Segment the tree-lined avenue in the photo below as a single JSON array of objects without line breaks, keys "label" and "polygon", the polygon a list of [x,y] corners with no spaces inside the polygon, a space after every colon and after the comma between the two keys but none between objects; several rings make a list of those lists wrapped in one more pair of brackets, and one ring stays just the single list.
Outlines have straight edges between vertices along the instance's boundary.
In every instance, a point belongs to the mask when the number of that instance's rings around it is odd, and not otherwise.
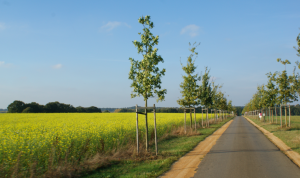
[{"label": "tree-lined avenue", "polygon": [[197,171],[193,178],[201,178],[203,177],[208,178],[212,177],[233,178],[241,178],[239,177],[248,178],[262,177],[279,178],[285,177],[294,178],[300,178],[300,168],[298,167],[285,155],[260,131],[243,117],[236,117],[234,120],[205,157],[198,166]]}]

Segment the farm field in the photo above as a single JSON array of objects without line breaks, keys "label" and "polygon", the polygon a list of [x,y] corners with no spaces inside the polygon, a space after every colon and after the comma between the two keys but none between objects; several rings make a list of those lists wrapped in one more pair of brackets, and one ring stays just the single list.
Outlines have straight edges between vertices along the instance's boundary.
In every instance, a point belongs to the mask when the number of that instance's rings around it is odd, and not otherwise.
[{"label": "farm field", "polygon": [[[285,119],[286,118],[282,117],[282,123],[283,127],[281,129],[280,122],[280,116],[277,117],[277,124],[276,122],[276,118],[274,115],[273,122],[275,123],[271,123],[269,122],[269,117],[266,117],[266,122],[263,122],[259,120],[248,117],[249,118],[253,120],[254,122],[260,126],[261,126],[272,133],[284,142],[295,151],[299,153],[300,155],[300,116],[291,116],[291,127],[285,127]],[[289,120],[288,116],[287,115],[287,124]],[[270,118],[272,121],[272,117],[270,117]]]},{"label": "farm field", "polygon": [[[117,150],[121,147],[125,146],[130,143],[134,143],[135,139],[136,113],[84,113],[80,114],[76,113],[58,113],[52,114],[0,114],[0,139],[1,143],[0,148],[0,174],[8,177],[15,172],[24,172],[24,176],[29,176],[31,167],[34,165],[37,174],[43,174],[50,168],[58,167],[61,159],[71,163],[80,162],[95,155],[99,152],[105,154]],[[158,139],[166,133],[180,126],[183,126],[184,120],[184,113],[156,113],[157,123],[157,129]],[[139,125],[141,140],[144,140],[145,130],[145,119],[141,114],[139,117]],[[153,119],[153,114],[148,114],[149,134],[149,139],[154,128]],[[197,113],[196,117],[198,125],[202,117],[202,113]],[[190,125],[189,116],[187,113],[187,127]]]}]

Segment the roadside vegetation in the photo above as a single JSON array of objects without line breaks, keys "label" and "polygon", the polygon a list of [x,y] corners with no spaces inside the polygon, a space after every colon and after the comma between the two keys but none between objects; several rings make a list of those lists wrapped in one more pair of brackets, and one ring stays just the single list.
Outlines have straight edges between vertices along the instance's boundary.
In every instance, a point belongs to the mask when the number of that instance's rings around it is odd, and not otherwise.
[{"label": "roadside vegetation", "polygon": [[[234,117],[228,117],[228,118],[215,124],[212,120],[209,128],[199,128],[196,133],[192,129],[185,136],[183,127],[181,127],[168,134],[164,136],[164,139],[159,141],[159,156],[148,156],[148,158],[140,159],[135,159],[129,158],[125,160],[117,161],[112,162],[109,166],[101,168],[91,172],[86,172],[81,175],[85,178],[94,178],[115,177],[126,178],[130,177],[134,178],[157,177],[170,169],[171,165],[181,157],[190,151],[202,141],[227,122]],[[154,145],[150,145],[150,149],[154,151]]]}]

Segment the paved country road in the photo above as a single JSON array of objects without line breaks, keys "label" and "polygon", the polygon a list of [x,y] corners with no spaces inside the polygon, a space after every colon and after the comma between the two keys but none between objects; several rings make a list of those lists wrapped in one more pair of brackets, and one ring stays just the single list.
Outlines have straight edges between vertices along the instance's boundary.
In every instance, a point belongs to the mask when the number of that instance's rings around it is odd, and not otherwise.
[{"label": "paved country road", "polygon": [[266,136],[244,118],[242,117],[236,117],[231,124],[204,158],[199,165],[194,178],[300,178],[300,169],[270,141],[268,140]]}]

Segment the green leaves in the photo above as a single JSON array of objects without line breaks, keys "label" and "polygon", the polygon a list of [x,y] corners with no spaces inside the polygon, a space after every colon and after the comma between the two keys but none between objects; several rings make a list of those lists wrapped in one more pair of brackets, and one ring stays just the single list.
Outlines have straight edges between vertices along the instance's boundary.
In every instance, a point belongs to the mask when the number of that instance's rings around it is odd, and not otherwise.
[{"label": "green leaves", "polygon": [[[188,55],[186,67],[181,63],[183,71],[187,74],[185,76],[181,76],[183,77],[183,81],[180,85],[182,97],[181,99],[177,100],[177,103],[181,106],[185,107],[196,106],[200,104],[200,102],[198,98],[198,89],[197,80],[198,82],[201,78],[198,74],[194,74],[195,70],[196,70],[195,61],[192,60],[194,56],[197,57],[198,53],[195,52],[195,49],[200,45],[194,45],[197,43],[194,43],[192,48],[188,50],[192,51],[189,57]],[[190,46],[191,46],[190,42],[189,45]]]},{"label": "green leaves", "polygon": [[145,101],[149,98],[157,96],[157,101],[163,101],[165,98],[165,94],[167,93],[166,89],[161,89],[161,77],[165,75],[166,70],[164,69],[160,70],[157,66],[160,62],[164,62],[163,58],[157,54],[158,49],[153,47],[158,44],[159,36],[154,37],[150,31],[154,26],[153,22],[150,21],[150,16],[143,17],[139,17],[138,22],[144,26],[143,33],[138,33],[141,37],[141,41],[133,41],[134,46],[137,48],[139,55],[140,53],[143,55],[143,59],[140,61],[135,60],[132,58],[128,58],[131,62],[131,66],[129,74],[129,79],[133,81],[131,85],[133,89],[131,96],[133,98],[139,96],[143,96]]},{"label": "green leaves", "polygon": [[201,105],[203,105],[209,108],[213,105],[213,90],[211,86],[211,83],[209,83],[210,76],[209,75],[210,70],[206,69],[208,68],[206,67],[204,75],[202,77],[202,84],[199,88],[199,93],[198,97],[200,101]]}]

